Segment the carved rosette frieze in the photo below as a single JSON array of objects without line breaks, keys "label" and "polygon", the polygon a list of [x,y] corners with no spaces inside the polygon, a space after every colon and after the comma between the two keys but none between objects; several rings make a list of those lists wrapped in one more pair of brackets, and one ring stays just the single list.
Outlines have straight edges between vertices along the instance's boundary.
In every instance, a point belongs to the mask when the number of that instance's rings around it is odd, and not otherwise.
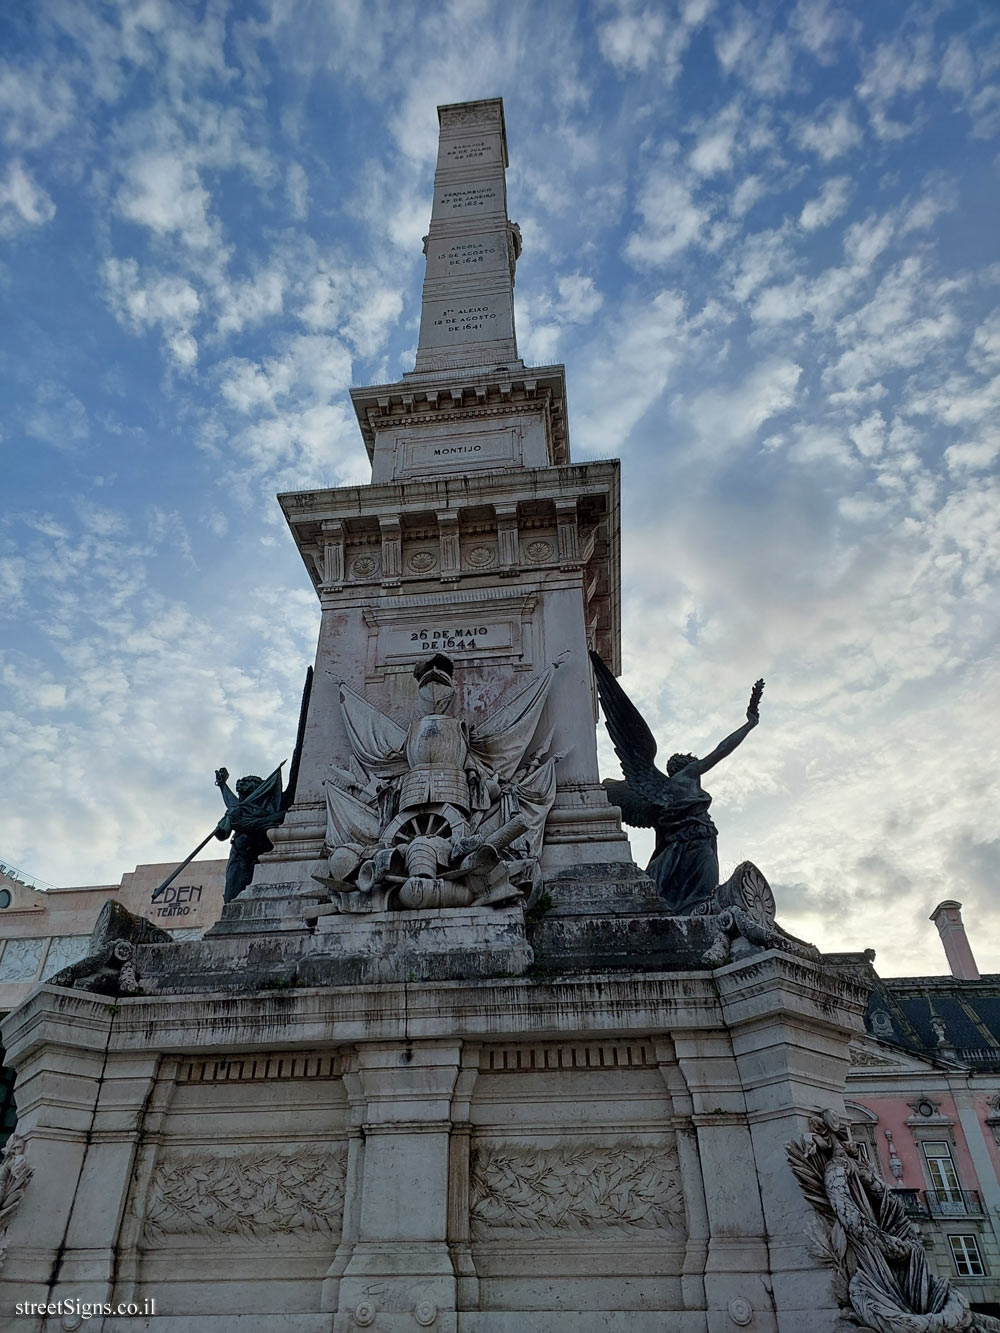
[{"label": "carved rosette frieze", "polygon": [[275,1150],[270,1144],[233,1151],[223,1148],[167,1149],[157,1161],[149,1188],[145,1220],[145,1242],[150,1246],[196,1238],[222,1242],[233,1238],[260,1243],[282,1237],[339,1238],[343,1213],[347,1155],[346,1144],[332,1147],[309,1144]]},{"label": "carved rosette frieze", "polygon": [[472,1153],[470,1210],[472,1239],[480,1242],[514,1237],[518,1234],[567,1239],[653,1231],[683,1234],[685,1223],[684,1199],[678,1157],[674,1144],[615,1144],[576,1142],[546,1148],[528,1144],[477,1144]]}]

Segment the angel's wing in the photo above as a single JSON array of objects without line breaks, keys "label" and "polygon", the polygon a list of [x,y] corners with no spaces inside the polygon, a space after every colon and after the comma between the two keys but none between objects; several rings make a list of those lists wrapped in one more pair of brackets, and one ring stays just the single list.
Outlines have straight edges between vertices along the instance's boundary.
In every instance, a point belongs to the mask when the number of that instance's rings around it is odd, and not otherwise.
[{"label": "angel's wing", "polygon": [[605,779],[602,783],[610,804],[621,809],[623,822],[633,827],[655,827],[660,808],[633,790],[627,782],[610,779]]},{"label": "angel's wing", "polygon": [[406,731],[344,683],[340,683],[340,698],[345,727],[355,757],[366,770],[381,777],[393,776],[406,770],[405,754]]},{"label": "angel's wing", "polygon": [[671,804],[671,794],[667,778],[655,767],[656,742],[647,725],[610,670],[596,652],[590,652],[607,728],[620,762],[628,785],[636,796],[660,806]]},{"label": "angel's wing", "polygon": [[473,754],[504,780],[509,780],[514,774],[537,727],[554,673],[554,668],[550,667],[529,680],[526,685],[481,723],[470,729],[470,748]]}]

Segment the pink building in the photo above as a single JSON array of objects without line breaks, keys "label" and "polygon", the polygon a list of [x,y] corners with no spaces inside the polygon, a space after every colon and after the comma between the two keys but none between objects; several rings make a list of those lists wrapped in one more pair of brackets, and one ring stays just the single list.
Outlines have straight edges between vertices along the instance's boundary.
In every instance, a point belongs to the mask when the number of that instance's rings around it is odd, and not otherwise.
[{"label": "pink building", "polygon": [[882,979],[873,968],[874,953],[830,956],[831,960],[861,976],[872,987],[866,1017],[867,1037],[854,1045],[845,1099],[855,1136],[887,1182],[898,1189],[939,1273],[961,1288],[977,1311],[1000,1316],[1000,976],[979,974],[962,922],[960,904],[949,899],[931,914],[940,932],[951,974],[943,976]]}]

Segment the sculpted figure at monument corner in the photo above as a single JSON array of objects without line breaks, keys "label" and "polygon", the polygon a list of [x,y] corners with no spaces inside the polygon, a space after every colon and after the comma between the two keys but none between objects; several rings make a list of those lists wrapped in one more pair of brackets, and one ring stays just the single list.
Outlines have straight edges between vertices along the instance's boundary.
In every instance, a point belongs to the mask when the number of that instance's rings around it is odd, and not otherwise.
[{"label": "sculpted figure at monument corner", "polygon": [[241,894],[251,881],[259,857],[273,847],[266,831],[282,823],[287,803],[283,797],[280,766],[266,779],[253,775],[246,775],[237,780],[235,793],[228,785],[229,772],[224,767],[216,770],[215,778],[226,806],[226,812],[213,833],[220,840],[232,839],[226,874],[224,901],[229,902]]},{"label": "sculpted figure at monument corner", "polygon": [[492,714],[478,723],[450,713],[455,696],[454,663],[440,652],[415,665],[419,714],[404,728],[341,681],[341,709],[352,752],[349,771],[333,766],[326,781],[328,874],[315,877],[333,890],[342,913],[444,907],[497,906],[529,896],[536,885],[545,823],[556,794],[555,765],[562,756],[550,753],[551,735],[526,758],[558,663],[535,675]]},{"label": "sculpted figure at monument corner", "polygon": [[717,829],[708,812],[712,797],[701,786],[701,776],[733,752],[759,722],[758,707],[765,683],[759,679],[752,689],[746,723],[727,737],[704,759],[691,754],[674,754],[668,759],[666,775],[654,765],[657,744],[643,718],[599,655],[590,653],[608,731],[625,775],[625,782],[607,779],[603,783],[610,801],[621,808],[624,821],[635,827],[650,827],[656,830],[656,843],[647,871],[671,911],[679,915],[689,914],[712,898],[719,885]]}]

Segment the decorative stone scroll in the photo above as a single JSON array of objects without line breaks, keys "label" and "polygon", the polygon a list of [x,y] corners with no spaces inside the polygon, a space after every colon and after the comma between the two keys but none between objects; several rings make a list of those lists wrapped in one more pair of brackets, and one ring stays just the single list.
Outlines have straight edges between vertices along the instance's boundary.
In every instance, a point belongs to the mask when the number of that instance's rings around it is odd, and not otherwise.
[{"label": "decorative stone scroll", "polygon": [[86,956],[55,973],[47,982],[51,985],[73,988],[114,997],[140,993],[140,982],[136,970],[136,948],[143,944],[174,944],[172,936],[146,919],[130,912],[114,899],[108,899],[102,908],[91,936]]},{"label": "decorative stone scroll", "polygon": [[702,961],[707,968],[719,967],[730,961],[733,945],[737,940],[766,949],[776,948],[799,957],[815,960],[820,958],[820,951],[813,946],[790,935],[776,923],[776,905],[771,889],[762,872],[750,860],[739,864],[728,880],[717,888],[709,900],[695,908],[691,915],[715,916],[716,935],[710,948],[703,954]]},{"label": "decorative stone scroll", "polygon": [[492,1240],[520,1232],[551,1237],[596,1236],[647,1231],[682,1232],[686,1222],[678,1157],[674,1145],[572,1143],[549,1148],[530,1145],[478,1145],[473,1152],[471,1170],[471,1225],[473,1240]]},{"label": "decorative stone scroll", "polygon": [[283,1236],[337,1238],[341,1232],[347,1159],[347,1146],[333,1148],[307,1145],[276,1151],[266,1146],[232,1152],[209,1148],[165,1151],[157,1162],[150,1185],[145,1222],[145,1242],[156,1246],[168,1238],[197,1237],[219,1242],[233,1237],[260,1242]]},{"label": "decorative stone scroll", "polygon": [[1000,1320],[971,1311],[965,1296],[947,1281],[930,1273],[921,1241],[897,1194],[869,1167],[836,1113],[828,1110],[809,1120],[810,1135],[787,1145],[788,1161],[803,1193],[818,1215],[811,1234],[813,1254],[831,1270],[834,1295],[851,1320],[867,1333],[1000,1333]]}]

